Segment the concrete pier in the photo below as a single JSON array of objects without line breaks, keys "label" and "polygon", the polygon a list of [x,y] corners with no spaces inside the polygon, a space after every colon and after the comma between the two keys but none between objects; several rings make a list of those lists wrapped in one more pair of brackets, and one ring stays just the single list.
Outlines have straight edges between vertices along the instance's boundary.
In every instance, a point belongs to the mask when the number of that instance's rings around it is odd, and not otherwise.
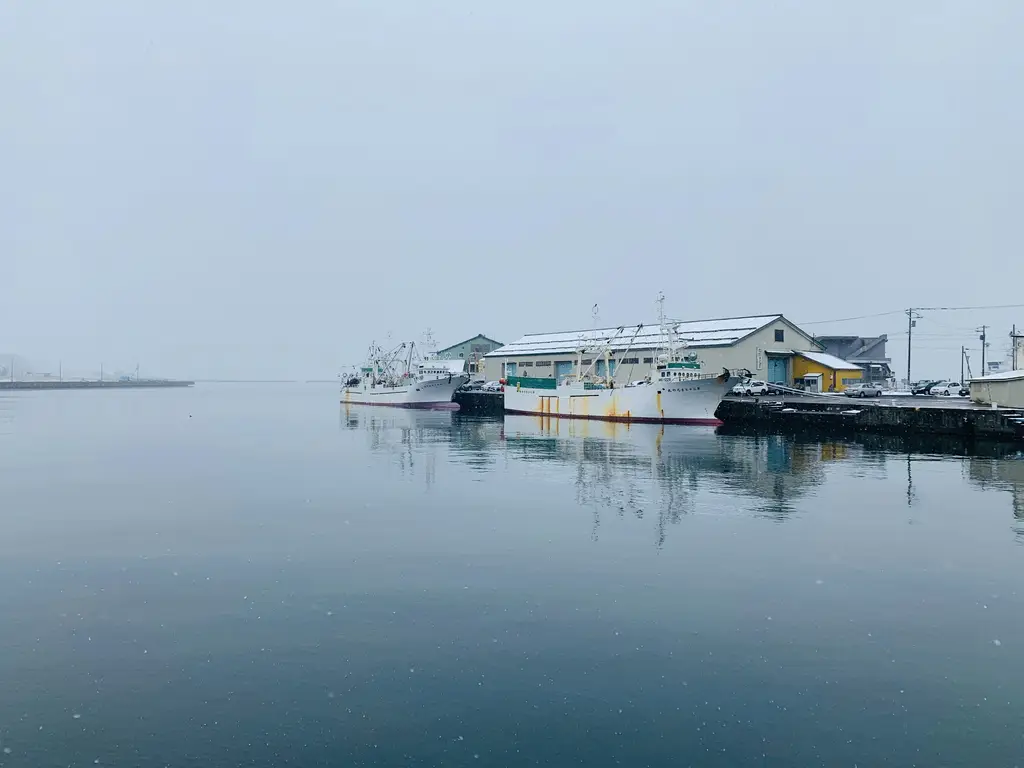
[{"label": "concrete pier", "polygon": [[715,415],[730,427],[739,426],[767,431],[811,431],[832,435],[867,433],[899,435],[946,435],[969,439],[1024,441],[1024,413],[1018,410],[981,407],[961,399],[915,398],[856,400],[844,398],[783,398],[769,397],[748,399],[725,398]]},{"label": "concrete pier", "polygon": [[502,392],[488,392],[477,390],[468,391],[460,390],[455,393],[453,401],[458,404],[460,413],[486,416],[503,417],[504,413],[504,401]]},{"label": "concrete pier", "polygon": [[[748,433],[803,432],[832,436],[863,434],[891,435],[901,437],[947,436],[963,440],[1007,441],[1024,443],[1024,413],[1020,410],[983,407],[961,398],[897,397],[870,399],[852,399],[834,396],[770,396],[759,398],[726,397],[715,413],[729,431],[741,430]],[[456,391],[454,399],[464,414],[500,417],[504,415],[502,393]]]}]

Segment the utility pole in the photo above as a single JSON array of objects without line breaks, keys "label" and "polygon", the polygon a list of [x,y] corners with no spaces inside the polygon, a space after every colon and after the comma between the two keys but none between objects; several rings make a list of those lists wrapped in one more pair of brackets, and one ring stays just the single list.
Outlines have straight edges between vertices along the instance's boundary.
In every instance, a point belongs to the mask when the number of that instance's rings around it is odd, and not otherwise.
[{"label": "utility pole", "polygon": [[981,362],[982,367],[981,376],[986,376],[986,349],[987,345],[986,338],[987,325],[982,325],[979,330],[980,334],[979,338],[982,346],[981,353],[982,357]]},{"label": "utility pole", "polygon": [[965,348],[963,345],[961,348],[961,369],[960,380],[961,386],[964,381],[964,366],[965,352]]},{"label": "utility pole", "polygon": [[907,361],[907,380],[908,388],[911,388],[911,363],[912,341],[912,333],[913,329],[916,325],[916,319],[921,316],[916,314],[913,308],[909,308],[905,311],[908,317],[908,338]]},{"label": "utility pole", "polygon": [[1015,324],[1014,323],[1011,333],[1011,341],[1012,369],[1017,371],[1017,341],[1018,337]]}]

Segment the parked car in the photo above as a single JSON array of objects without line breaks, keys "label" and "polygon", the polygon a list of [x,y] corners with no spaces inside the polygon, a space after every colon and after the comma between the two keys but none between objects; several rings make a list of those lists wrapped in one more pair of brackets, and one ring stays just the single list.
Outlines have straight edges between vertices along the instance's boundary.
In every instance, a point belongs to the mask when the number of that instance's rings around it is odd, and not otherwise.
[{"label": "parked car", "polygon": [[[964,387],[958,382],[948,382],[944,381],[938,383],[933,386],[930,393],[933,395],[941,396],[964,395]],[[969,394],[969,389],[966,393]]]},{"label": "parked car", "polygon": [[882,388],[880,384],[867,382],[851,385],[845,388],[844,393],[846,397],[879,397],[882,393]]},{"label": "parked car", "polygon": [[970,389],[968,384],[961,384],[959,392],[959,396],[966,397],[970,396]]},{"label": "parked car", "polygon": [[496,381],[491,381],[484,384],[482,388],[484,391],[491,392],[502,392],[502,386],[500,382]]},{"label": "parked car", "polygon": [[751,396],[754,395],[768,395],[770,390],[767,383],[761,380],[749,380],[736,385],[733,389],[734,394]]},{"label": "parked car", "polygon": [[926,380],[913,384],[911,387],[911,391],[912,395],[926,395],[931,394],[932,387],[942,382],[935,380]]}]

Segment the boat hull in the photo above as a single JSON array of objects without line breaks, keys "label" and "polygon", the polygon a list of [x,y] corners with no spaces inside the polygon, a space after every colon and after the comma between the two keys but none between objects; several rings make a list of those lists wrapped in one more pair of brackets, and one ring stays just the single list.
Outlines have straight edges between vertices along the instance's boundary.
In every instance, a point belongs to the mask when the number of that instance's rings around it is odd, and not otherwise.
[{"label": "boat hull", "polygon": [[442,409],[458,409],[459,405],[451,401],[457,389],[469,380],[468,375],[454,375],[449,378],[411,383],[394,387],[381,386],[373,387],[361,385],[342,389],[341,402],[345,404],[380,406],[406,408]]},{"label": "boat hull", "polygon": [[660,385],[648,384],[610,389],[585,389],[581,384],[570,384],[551,389],[520,387],[506,387],[504,395],[504,408],[506,413],[623,422],[677,424],[716,426],[723,423],[714,416],[718,406],[736,379],[723,376]]}]

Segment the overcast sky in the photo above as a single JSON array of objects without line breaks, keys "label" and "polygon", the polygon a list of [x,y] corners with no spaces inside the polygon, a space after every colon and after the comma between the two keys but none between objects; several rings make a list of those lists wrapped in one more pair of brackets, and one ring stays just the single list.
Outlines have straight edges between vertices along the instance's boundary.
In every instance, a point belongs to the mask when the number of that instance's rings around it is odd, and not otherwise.
[{"label": "overcast sky", "polygon": [[[481,332],[506,341],[525,333],[588,327],[594,302],[607,326],[652,319],[659,289],[672,316],[689,319],[780,311],[799,323],[874,314],[915,306],[1024,304],[1024,99],[1024,2],[881,2],[536,2],[173,0],[8,0],[0,5],[0,350],[79,367],[97,361],[173,376],[329,377],[360,358],[371,339],[418,337],[428,326],[443,344]],[[924,314],[914,373],[958,373],[960,344],[978,345],[974,325],[990,323],[997,355],[1013,321],[1024,325],[1024,310]],[[905,370],[906,317],[892,315],[806,327],[819,333],[889,333],[895,368]]]}]

